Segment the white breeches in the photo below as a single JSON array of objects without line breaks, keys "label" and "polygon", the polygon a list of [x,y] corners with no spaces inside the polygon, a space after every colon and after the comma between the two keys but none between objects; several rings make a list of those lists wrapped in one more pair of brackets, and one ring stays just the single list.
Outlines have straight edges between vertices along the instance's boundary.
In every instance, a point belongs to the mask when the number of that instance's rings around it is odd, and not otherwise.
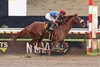
[{"label": "white breeches", "polygon": [[55,24],[56,19],[49,15],[51,14],[47,13],[45,16],[46,19],[50,21],[53,21]]}]

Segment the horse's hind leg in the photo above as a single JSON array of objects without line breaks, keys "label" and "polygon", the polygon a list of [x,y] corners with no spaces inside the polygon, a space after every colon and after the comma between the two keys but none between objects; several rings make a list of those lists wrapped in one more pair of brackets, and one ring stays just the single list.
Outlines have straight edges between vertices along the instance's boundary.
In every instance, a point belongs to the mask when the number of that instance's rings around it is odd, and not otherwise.
[{"label": "horse's hind leg", "polygon": [[37,40],[35,39],[33,39],[28,43],[34,46],[36,45]]},{"label": "horse's hind leg", "polygon": [[38,47],[43,48],[42,43],[43,36],[42,35],[38,41]]}]

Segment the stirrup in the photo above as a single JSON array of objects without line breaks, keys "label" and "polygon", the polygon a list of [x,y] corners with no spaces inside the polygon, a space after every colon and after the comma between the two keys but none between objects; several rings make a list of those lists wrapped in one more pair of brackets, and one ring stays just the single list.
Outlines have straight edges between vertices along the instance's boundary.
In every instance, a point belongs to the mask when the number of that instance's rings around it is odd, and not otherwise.
[{"label": "stirrup", "polygon": [[49,39],[52,40],[52,33],[49,33]]},{"label": "stirrup", "polygon": [[51,30],[55,30],[53,28],[49,28]]}]

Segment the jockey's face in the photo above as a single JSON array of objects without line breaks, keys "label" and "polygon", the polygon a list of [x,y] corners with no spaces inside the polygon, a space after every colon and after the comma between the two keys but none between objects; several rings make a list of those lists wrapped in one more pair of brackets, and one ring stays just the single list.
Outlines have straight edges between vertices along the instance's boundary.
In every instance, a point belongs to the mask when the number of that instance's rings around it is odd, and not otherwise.
[{"label": "jockey's face", "polygon": [[66,16],[64,15],[66,14],[61,14],[62,17]]}]

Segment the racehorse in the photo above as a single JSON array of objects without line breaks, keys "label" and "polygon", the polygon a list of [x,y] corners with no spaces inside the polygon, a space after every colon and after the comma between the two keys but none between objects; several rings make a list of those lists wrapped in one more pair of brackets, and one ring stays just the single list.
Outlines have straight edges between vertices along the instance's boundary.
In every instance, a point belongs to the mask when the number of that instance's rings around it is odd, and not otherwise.
[{"label": "racehorse", "polygon": [[63,24],[56,28],[56,29],[53,33],[52,41],[53,43],[52,49],[53,51],[56,46],[58,42],[62,43],[63,47],[66,48],[68,46],[65,42],[64,40],[68,33],[71,29],[73,25],[80,24],[81,24],[83,28],[84,26],[85,28],[86,24],[83,19],[82,19],[78,16],[76,15],[78,14],[73,14],[75,15],[71,15],[69,16],[65,19]]},{"label": "racehorse", "polygon": [[[86,22],[85,24],[84,20],[77,16],[77,14],[72,15],[68,16],[67,16],[64,21],[64,23],[58,26],[52,34],[53,34],[52,40],[51,41],[53,42],[52,49],[53,51],[56,46],[58,42],[62,43],[62,44],[64,47],[65,49],[67,46],[64,41],[64,39],[67,35],[69,31],[70,31],[72,26],[75,24],[81,24],[84,28],[86,26]],[[43,22],[37,21],[33,23],[26,27],[13,38],[13,42],[15,42],[17,38],[22,37],[27,35],[31,35],[32,37],[32,41],[30,43],[34,45],[36,44],[34,43],[38,43],[38,46],[42,48],[41,41],[42,43],[43,36],[44,36],[49,33],[45,31],[47,30],[44,28],[44,24],[45,25]]]}]

